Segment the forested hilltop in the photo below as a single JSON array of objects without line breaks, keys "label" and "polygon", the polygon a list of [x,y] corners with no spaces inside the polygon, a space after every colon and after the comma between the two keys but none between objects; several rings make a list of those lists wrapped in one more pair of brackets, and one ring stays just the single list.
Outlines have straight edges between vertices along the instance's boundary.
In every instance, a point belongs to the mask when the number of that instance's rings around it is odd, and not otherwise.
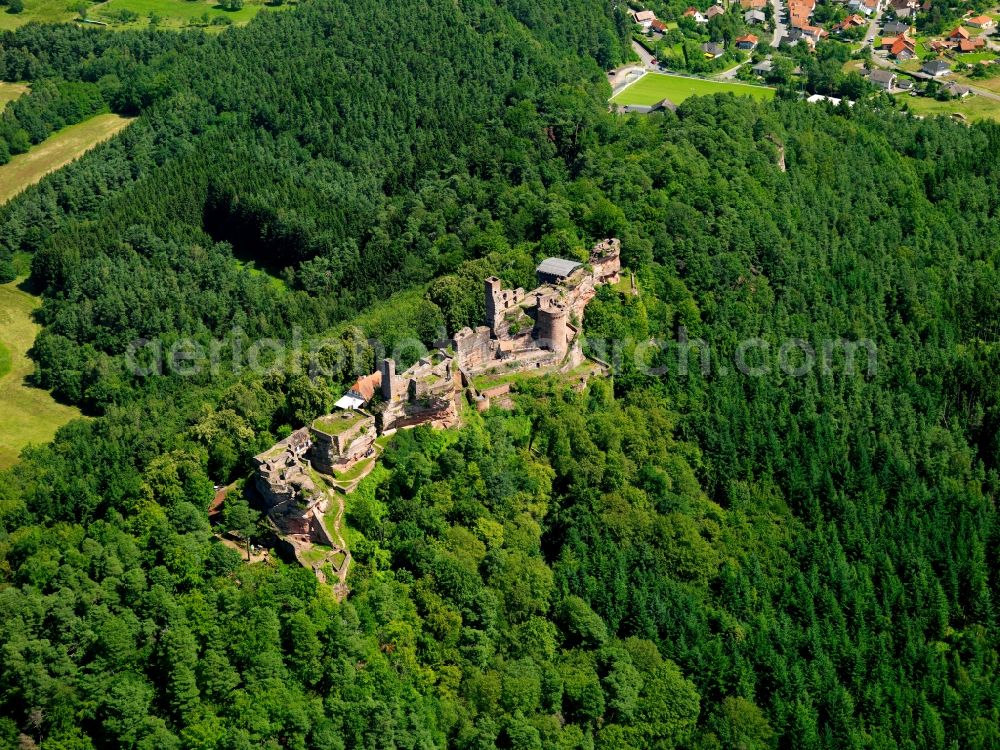
[{"label": "forested hilltop", "polygon": [[[627,54],[626,20],[610,4],[564,0],[315,0],[215,36],[31,26],[0,36],[0,75],[33,83],[0,129],[23,145],[23,124],[103,109],[142,116],[122,134],[0,209],[0,255],[9,275],[30,253],[29,287],[43,295],[36,382],[89,412],[0,476],[0,741],[5,747],[186,749],[301,748],[994,748],[1000,746],[1000,533],[995,505],[1000,482],[1000,125],[919,121],[860,102],[854,109],[722,97],[687,99],[676,113],[629,119],[608,114],[605,72]],[[266,375],[222,365],[217,374],[134,376],[127,363],[135,339],[219,341],[295,336],[433,340],[482,318],[482,277],[528,287],[538,258],[572,256],[601,237],[617,236],[641,294],[602,287],[582,325],[596,355],[606,340],[624,341],[614,376],[579,393],[550,379],[524,384],[513,410],[470,414],[461,430],[400,432],[347,506],[352,594],[340,604],[309,570],[279,562],[251,565],[213,539],[206,515],[214,486],[247,476],[251,456],[325,411],[358,373],[346,367],[311,379],[299,360]],[[873,340],[878,367],[752,377],[716,367],[655,375],[635,365],[634,342],[675,337],[680,328],[728,363],[740,340]]]}]

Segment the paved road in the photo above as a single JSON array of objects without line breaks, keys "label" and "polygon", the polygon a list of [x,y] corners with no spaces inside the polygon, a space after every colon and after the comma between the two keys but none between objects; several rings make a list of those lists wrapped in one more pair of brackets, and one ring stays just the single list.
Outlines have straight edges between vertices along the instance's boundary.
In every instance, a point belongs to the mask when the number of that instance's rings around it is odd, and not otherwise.
[{"label": "paved road", "polygon": [[787,29],[786,24],[782,20],[785,13],[785,9],[781,0],[771,0],[773,12],[773,18],[775,26],[773,37],[771,43],[771,47],[776,48],[779,46],[781,38],[787,34]]},{"label": "paved road", "polygon": [[655,70],[656,66],[653,65],[652,60],[655,59],[644,47],[634,40],[632,40],[632,49],[637,53],[643,66],[650,70]]},{"label": "paved road", "polygon": [[864,39],[864,45],[871,45],[878,32],[883,12],[880,8],[873,16]]},{"label": "paved road", "polygon": [[712,77],[717,80],[730,80],[736,78],[738,72],[743,66],[749,62],[749,60],[738,64],[733,67]]}]

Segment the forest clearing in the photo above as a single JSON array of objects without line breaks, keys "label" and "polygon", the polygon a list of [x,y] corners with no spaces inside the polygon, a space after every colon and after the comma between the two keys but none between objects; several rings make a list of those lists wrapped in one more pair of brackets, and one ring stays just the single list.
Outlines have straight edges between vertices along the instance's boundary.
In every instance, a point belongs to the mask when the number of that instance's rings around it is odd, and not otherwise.
[{"label": "forest clearing", "polygon": [[133,119],[114,114],[102,114],[61,130],[25,153],[14,156],[6,165],[0,166],[0,203],[4,203],[28,187],[38,182],[46,175],[70,163],[95,146],[109,138],[131,123]]},{"label": "forest clearing", "polygon": [[25,379],[33,370],[33,364],[27,355],[40,328],[31,318],[32,311],[40,304],[39,299],[18,288],[18,281],[0,285],[0,401],[3,405],[3,415],[0,421],[0,470],[15,464],[20,450],[30,443],[40,444],[50,441],[59,427],[80,414],[78,409],[57,403],[47,391],[26,385]]}]

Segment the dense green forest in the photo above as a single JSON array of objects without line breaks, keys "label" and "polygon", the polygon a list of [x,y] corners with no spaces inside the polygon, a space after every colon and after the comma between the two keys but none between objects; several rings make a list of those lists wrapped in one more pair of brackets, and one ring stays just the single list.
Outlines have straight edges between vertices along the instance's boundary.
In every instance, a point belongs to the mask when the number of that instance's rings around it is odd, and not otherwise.
[{"label": "dense green forest", "polygon": [[[609,115],[604,70],[626,58],[628,25],[620,10],[600,2],[315,0],[215,36],[31,26],[0,36],[0,73],[34,85],[3,122],[74,116],[65,101],[142,116],[122,134],[0,208],[0,257],[30,253],[29,287],[42,295],[35,381],[94,416],[63,427],[51,445],[31,447],[0,480],[0,740],[10,748],[177,748],[992,748],[1000,746],[1000,533],[996,505],[1000,473],[1000,126],[913,119],[871,103],[837,109],[781,98],[768,104],[727,96],[688,99],[676,113],[637,118]],[[551,379],[524,384],[512,411],[493,410],[450,432],[401,432],[347,506],[353,556],[350,596],[340,604],[310,571],[280,562],[249,566],[213,539],[206,512],[216,484],[246,476],[254,453],[329,407],[358,371],[347,366],[314,378],[299,359],[263,374],[223,366],[217,373],[134,375],[127,363],[135,339],[221,341],[226,351],[260,336],[427,341],[482,318],[482,276],[528,286],[538,258],[573,254],[608,234],[622,238],[624,264],[637,272],[641,297],[602,288],[583,321],[590,351],[615,362],[614,376],[579,393]],[[878,367],[750,377],[723,366],[746,339],[791,340],[873,340]],[[714,367],[680,372],[668,349],[638,367],[637,344],[679,333],[710,343]],[[365,346],[356,369],[371,369],[375,353]]]}]

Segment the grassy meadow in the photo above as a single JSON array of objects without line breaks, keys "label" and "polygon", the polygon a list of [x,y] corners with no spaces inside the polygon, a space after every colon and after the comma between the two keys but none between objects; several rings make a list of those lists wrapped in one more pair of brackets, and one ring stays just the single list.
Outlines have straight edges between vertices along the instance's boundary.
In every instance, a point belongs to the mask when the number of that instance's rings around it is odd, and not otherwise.
[{"label": "grassy meadow", "polygon": [[8,12],[7,7],[0,7],[0,31],[15,29],[30,22],[49,23],[59,23],[71,21],[77,14],[72,8],[74,3],[69,0],[24,0],[24,9],[21,13],[15,14]]},{"label": "grassy meadow", "polygon": [[81,414],[77,409],[57,403],[48,392],[27,386],[24,379],[33,371],[33,364],[26,356],[40,328],[31,318],[32,311],[38,306],[40,300],[18,288],[18,281],[0,285],[0,469],[7,468],[15,462],[21,449],[30,443],[40,444],[50,441],[59,427]]},{"label": "grassy meadow", "polygon": [[38,182],[46,175],[72,162],[87,151],[126,127],[133,120],[114,114],[102,114],[61,130],[23,154],[16,155],[5,165],[0,166],[0,205],[30,186]]},{"label": "grassy meadow", "polygon": [[[227,18],[235,25],[244,25],[266,7],[277,10],[289,7],[287,2],[280,6],[271,6],[263,0],[246,0],[243,8],[237,11],[226,11],[214,0],[108,0],[89,5],[87,16],[90,21],[106,24],[111,28],[141,28],[149,25],[152,16],[158,17],[158,27],[176,29],[197,26],[201,26],[211,30],[221,30],[227,25],[212,25],[212,19]],[[75,8],[76,3],[71,0],[24,0],[24,11],[18,14],[7,13],[0,9],[0,30],[13,29],[33,21],[44,23],[58,23],[80,20]]]},{"label": "grassy meadow", "polygon": [[0,81],[0,110],[1,112],[8,103],[15,100],[28,91],[28,85],[21,83],[10,83]]},{"label": "grassy meadow", "polygon": [[945,101],[941,101],[928,97],[917,97],[902,95],[896,99],[907,104],[909,111],[915,115],[927,117],[938,115],[944,115],[948,116],[959,113],[965,116],[969,122],[990,119],[1000,122],[1000,102],[980,96],[973,96]]}]

